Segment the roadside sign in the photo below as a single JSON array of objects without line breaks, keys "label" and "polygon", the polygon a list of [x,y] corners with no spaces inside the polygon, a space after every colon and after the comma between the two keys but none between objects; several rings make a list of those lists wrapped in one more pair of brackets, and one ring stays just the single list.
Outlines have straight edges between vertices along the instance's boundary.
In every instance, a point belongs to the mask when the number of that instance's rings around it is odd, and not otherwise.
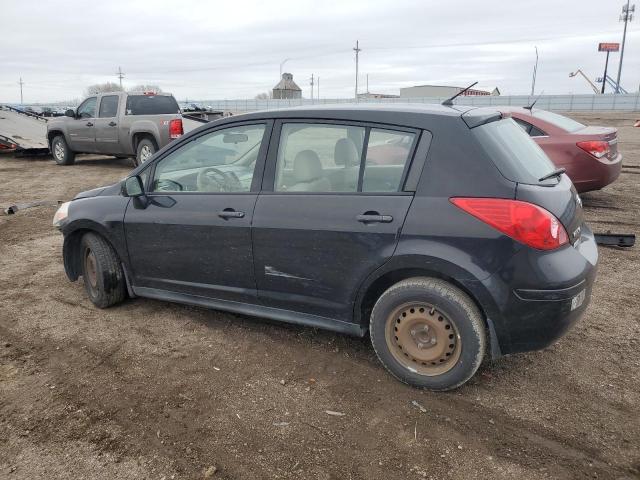
[{"label": "roadside sign", "polygon": [[599,43],[598,50],[598,51],[603,52],[618,52],[619,50],[620,44],[618,43]]}]

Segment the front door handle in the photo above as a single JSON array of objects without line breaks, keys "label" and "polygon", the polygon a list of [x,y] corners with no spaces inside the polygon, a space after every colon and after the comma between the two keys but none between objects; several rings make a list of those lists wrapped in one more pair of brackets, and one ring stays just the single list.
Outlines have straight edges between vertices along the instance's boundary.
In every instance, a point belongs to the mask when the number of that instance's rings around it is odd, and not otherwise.
[{"label": "front door handle", "polygon": [[225,210],[218,212],[218,216],[224,219],[233,218],[243,218],[245,215],[245,213],[240,211],[236,211],[231,209],[225,209]]},{"label": "front door handle", "polygon": [[88,122],[87,121],[86,126],[90,127],[94,125],[92,122]]},{"label": "front door handle", "polygon": [[111,121],[108,125],[113,127],[118,125],[117,124],[117,123],[113,121]]},{"label": "front door handle", "polygon": [[390,223],[393,221],[393,217],[390,215],[382,215],[375,213],[364,213],[366,214],[357,215],[356,217],[357,221],[364,223]]}]

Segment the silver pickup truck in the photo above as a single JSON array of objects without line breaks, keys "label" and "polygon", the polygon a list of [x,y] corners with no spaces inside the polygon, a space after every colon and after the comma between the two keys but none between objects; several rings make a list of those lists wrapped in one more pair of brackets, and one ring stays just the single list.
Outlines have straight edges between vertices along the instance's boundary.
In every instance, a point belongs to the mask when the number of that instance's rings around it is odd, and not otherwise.
[{"label": "silver pickup truck", "polygon": [[51,119],[48,123],[47,130],[48,145],[57,164],[62,165],[73,165],[76,153],[94,153],[133,158],[136,165],[145,162],[158,150],[183,134],[182,118],[178,104],[172,94],[145,92],[136,93],[113,92],[87,97],[76,110],[67,110],[64,116]]}]

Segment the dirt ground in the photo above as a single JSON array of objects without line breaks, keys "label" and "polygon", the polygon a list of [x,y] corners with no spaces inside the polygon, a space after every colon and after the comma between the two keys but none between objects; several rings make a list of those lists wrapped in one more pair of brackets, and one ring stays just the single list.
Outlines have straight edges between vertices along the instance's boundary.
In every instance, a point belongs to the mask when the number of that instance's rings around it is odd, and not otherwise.
[{"label": "dirt ground", "polygon": [[[55,208],[44,206],[0,217],[0,478],[220,479],[424,479],[640,478],[640,249],[600,248],[601,262],[591,305],[582,321],[555,345],[543,351],[506,357],[484,368],[468,385],[453,393],[437,394],[417,390],[398,383],[380,366],[367,339],[358,339],[308,328],[273,323],[260,319],[142,299],[129,300],[113,309],[97,310],[88,300],[81,282],[71,283],[65,278],[61,258],[62,236],[50,225]],[[0,207],[18,202],[71,199],[77,192],[113,182],[125,176],[132,166],[127,160],[81,156],[74,167],[58,167],[49,159],[19,159],[0,155]],[[604,190],[583,195],[587,219],[595,231],[639,232],[640,128],[632,128],[633,115],[599,114],[576,116],[580,121],[618,126],[625,167],[618,182]]]}]

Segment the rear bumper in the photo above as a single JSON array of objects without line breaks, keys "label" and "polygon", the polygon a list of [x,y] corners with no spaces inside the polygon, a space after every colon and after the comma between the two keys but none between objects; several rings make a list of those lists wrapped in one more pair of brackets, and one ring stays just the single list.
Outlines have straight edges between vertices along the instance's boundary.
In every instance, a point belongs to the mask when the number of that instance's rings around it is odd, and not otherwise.
[{"label": "rear bumper", "polygon": [[580,239],[575,246],[568,245],[556,251],[543,252],[525,248],[513,257],[512,261],[500,271],[481,282],[491,298],[484,306],[488,317],[493,324],[501,353],[512,353],[543,349],[556,341],[583,315],[590,301],[592,288],[596,276],[598,255],[594,236],[587,226],[583,224],[583,231]]},{"label": "rear bumper", "polygon": [[590,156],[586,161],[581,164],[580,171],[570,176],[579,193],[601,189],[615,181],[619,177],[622,166],[622,154],[618,153],[616,157],[612,160],[596,160]]}]

